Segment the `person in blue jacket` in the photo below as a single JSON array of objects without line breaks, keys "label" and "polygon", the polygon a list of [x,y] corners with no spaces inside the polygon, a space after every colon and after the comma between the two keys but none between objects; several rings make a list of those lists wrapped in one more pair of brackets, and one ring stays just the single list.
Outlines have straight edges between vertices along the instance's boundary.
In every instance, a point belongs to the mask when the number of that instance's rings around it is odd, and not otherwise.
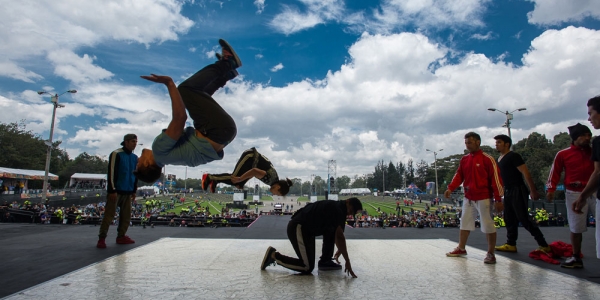
[{"label": "person in blue jacket", "polygon": [[135,198],[138,179],[134,174],[138,161],[138,157],[133,152],[137,145],[137,136],[134,134],[126,134],[121,144],[123,147],[115,150],[110,154],[108,167],[107,180],[107,199],[104,214],[99,232],[99,239],[97,243],[97,248],[106,248],[106,239],[110,225],[113,221],[117,207],[119,207],[119,224],[117,230],[118,232],[116,240],[116,244],[132,244],[136,242],[126,235],[130,223],[132,202]]}]

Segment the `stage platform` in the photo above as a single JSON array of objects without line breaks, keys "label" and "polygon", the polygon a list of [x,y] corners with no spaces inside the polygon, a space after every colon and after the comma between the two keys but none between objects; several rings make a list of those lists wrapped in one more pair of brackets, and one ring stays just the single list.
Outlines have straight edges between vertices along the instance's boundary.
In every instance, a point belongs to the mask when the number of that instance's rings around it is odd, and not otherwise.
[{"label": "stage platform", "polygon": [[[290,217],[263,216],[248,228],[131,228],[128,234],[138,242],[133,245],[117,245],[107,239],[108,249],[95,249],[95,243],[98,227],[91,226],[35,225],[0,224],[0,254],[6,262],[0,272],[0,295],[8,299],[313,299],[395,299],[407,297],[415,299],[538,299],[544,297],[575,299],[598,299],[600,288],[597,277],[599,263],[592,251],[593,229],[584,235],[584,249],[586,268],[582,270],[568,270],[528,258],[525,250],[534,239],[522,232],[519,253],[497,254],[497,265],[483,264],[485,239],[483,233],[475,232],[471,235],[467,257],[448,258],[444,254],[456,246],[457,229],[360,229],[346,228],[348,247],[353,268],[358,278],[349,278],[343,271],[313,272],[313,276],[299,276],[280,266],[270,266],[262,272],[260,266],[266,248],[271,245],[284,254],[293,255],[293,250],[285,235],[285,226]],[[547,236],[562,235],[568,239],[568,230],[543,229]],[[320,251],[321,240],[317,240],[317,255]],[[501,230],[499,234],[499,241],[505,232]]]}]

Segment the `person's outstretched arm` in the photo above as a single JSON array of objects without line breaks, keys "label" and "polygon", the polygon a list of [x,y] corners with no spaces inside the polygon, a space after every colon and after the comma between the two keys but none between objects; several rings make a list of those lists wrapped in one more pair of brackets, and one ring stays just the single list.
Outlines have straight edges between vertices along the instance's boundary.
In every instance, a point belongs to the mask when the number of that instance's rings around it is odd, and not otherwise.
[{"label": "person's outstretched arm", "polygon": [[345,260],[345,267],[344,272],[354,278],[358,278],[353,271],[352,268],[347,250],[345,236],[341,226],[337,226],[335,234],[335,245],[337,246],[338,250],[334,256],[334,258],[339,264],[339,256],[342,255]]},{"label": "person's outstretched arm", "polygon": [[178,140],[183,133],[183,131],[187,117],[185,106],[183,102],[180,94],[175,84],[172,79],[168,76],[159,75],[151,74],[151,76],[142,76],[140,77],[153,82],[162,83],[166,85],[168,89],[171,100],[172,106],[172,118],[165,132],[168,136],[174,140]]}]

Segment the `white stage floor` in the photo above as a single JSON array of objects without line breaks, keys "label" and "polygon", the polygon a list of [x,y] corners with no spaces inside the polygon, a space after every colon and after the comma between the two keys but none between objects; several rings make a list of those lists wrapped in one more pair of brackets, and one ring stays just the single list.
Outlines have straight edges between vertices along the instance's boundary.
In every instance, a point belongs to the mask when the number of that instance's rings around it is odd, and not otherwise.
[{"label": "white stage floor", "polygon": [[[461,299],[539,299],[543,297],[552,297],[558,299],[598,299],[600,295],[600,285],[497,255],[497,265],[484,265],[483,260],[486,252],[467,246],[467,257],[453,258],[446,257],[445,253],[453,249],[457,243],[445,240],[348,240],[347,244],[353,268],[358,278],[349,278],[343,271],[313,272],[314,276],[295,276],[293,272],[280,266],[270,266],[264,271],[260,271],[260,264],[268,246],[272,246],[285,255],[294,255],[291,245],[287,240],[197,239],[164,238],[157,241],[113,257],[4,298],[7,299],[234,299]],[[321,239],[317,243],[317,258],[320,254]]]}]

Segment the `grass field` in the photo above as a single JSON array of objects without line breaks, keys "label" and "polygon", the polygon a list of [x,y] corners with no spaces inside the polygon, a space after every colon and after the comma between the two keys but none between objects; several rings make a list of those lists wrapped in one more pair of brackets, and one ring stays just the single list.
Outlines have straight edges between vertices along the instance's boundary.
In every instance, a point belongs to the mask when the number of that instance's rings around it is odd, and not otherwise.
[{"label": "grass field", "polygon": [[[192,197],[186,197],[186,201],[182,204],[181,202],[176,200],[174,209],[167,210],[168,213],[180,214],[183,208],[187,209],[190,206],[195,206],[197,201],[204,208],[208,207],[211,215],[220,214],[222,209],[228,203],[233,203],[233,195],[229,194],[197,194]],[[375,216],[379,215],[378,208],[382,212],[389,214],[396,214],[396,200],[391,197],[378,197],[370,196],[357,196],[363,204],[363,208],[368,215]],[[425,211],[426,200],[421,203],[416,202],[413,206],[405,206],[402,200],[399,206],[409,212],[412,207],[414,210]],[[150,199],[156,199],[164,203],[171,203],[171,196],[164,196]],[[262,196],[260,201],[266,202],[273,201],[272,196]],[[309,202],[309,197],[298,197],[298,202]],[[252,203],[252,196],[248,196],[244,202],[248,204]],[[318,196],[317,200],[325,200],[325,196]],[[441,206],[450,206],[450,204],[442,203]],[[455,213],[447,213],[447,216],[453,216]],[[350,198],[349,197],[340,197],[340,200]],[[437,207],[433,207],[430,211],[434,212]],[[237,214],[241,209],[234,209]],[[138,203],[144,203],[144,200],[139,200]],[[271,207],[266,204],[262,207]],[[248,209],[254,208],[251,204]],[[265,210],[260,208],[258,210]]]}]

